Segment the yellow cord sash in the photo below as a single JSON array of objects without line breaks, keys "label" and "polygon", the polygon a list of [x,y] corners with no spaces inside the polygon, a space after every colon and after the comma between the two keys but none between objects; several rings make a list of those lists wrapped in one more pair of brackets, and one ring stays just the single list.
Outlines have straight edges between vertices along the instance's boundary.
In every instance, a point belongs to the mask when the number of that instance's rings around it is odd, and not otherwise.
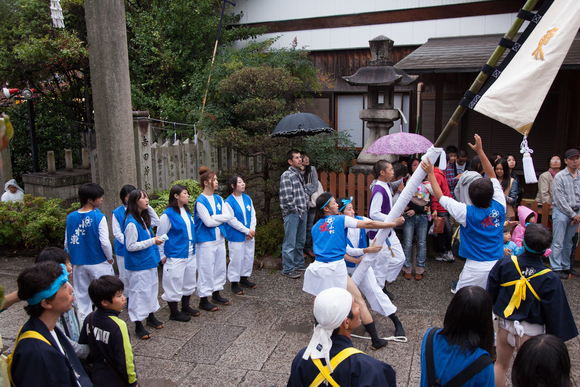
[{"label": "yellow cord sash", "polygon": [[526,287],[529,288],[532,293],[539,302],[541,300],[531,285],[529,281],[531,279],[542,275],[552,270],[549,269],[545,269],[527,278],[523,276],[521,270],[517,261],[517,257],[512,254],[511,258],[514,263],[517,270],[520,276],[520,279],[501,284],[502,287],[505,287],[515,285],[515,288],[510,301],[504,311],[504,317],[506,318],[510,316],[515,309],[519,308],[521,301],[526,299]]},{"label": "yellow cord sash", "polygon": [[[320,372],[318,376],[314,380],[309,387],[316,387],[320,385],[325,379],[334,387],[340,387],[336,381],[331,377],[330,372],[328,365],[322,366],[320,359],[312,359],[313,363],[316,365]],[[330,364],[333,370],[344,360],[350,356],[359,353],[363,353],[363,352],[353,347],[348,347],[338,353],[335,357],[330,360]]]}]

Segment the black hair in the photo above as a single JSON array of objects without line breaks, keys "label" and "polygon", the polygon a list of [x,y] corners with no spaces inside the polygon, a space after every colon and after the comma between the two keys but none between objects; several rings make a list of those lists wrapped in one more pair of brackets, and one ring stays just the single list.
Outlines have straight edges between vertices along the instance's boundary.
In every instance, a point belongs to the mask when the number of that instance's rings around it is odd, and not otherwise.
[{"label": "black hair", "polygon": [[534,212],[532,212],[526,217],[525,222],[526,223],[530,223],[530,220],[533,216],[534,220],[536,215]]},{"label": "black hair", "polygon": [[394,168],[394,176],[395,180],[398,180],[405,176],[407,171],[407,167],[405,165],[401,164],[395,164],[393,168]]},{"label": "black hair", "polygon": [[[21,300],[26,300],[31,298],[38,293],[50,286],[56,279],[62,275],[63,271],[61,266],[56,261],[44,261],[25,268],[20,274],[17,279],[18,289],[18,298]],[[39,303],[35,305],[28,305],[24,307],[27,314],[33,317],[39,317],[44,313],[45,309]],[[53,296],[46,298],[46,300],[51,301],[56,297],[56,292]]]},{"label": "black hair", "polygon": [[238,178],[243,179],[240,175],[234,175],[230,177],[228,181],[228,191],[230,195],[233,194],[234,191],[237,186],[238,180]]},{"label": "black hair", "polygon": [[493,184],[489,178],[481,178],[472,182],[469,186],[468,192],[471,200],[473,204],[477,207],[482,208],[490,208],[494,193]]},{"label": "black hair", "polygon": [[[339,335],[340,327],[340,326],[332,331],[332,336],[336,336]],[[347,316],[347,318],[352,320],[354,317],[354,313],[353,315],[352,307]],[[342,326],[342,323],[341,324]]]},{"label": "black hair", "polygon": [[554,154],[548,158],[548,165],[549,169],[550,167],[551,162],[554,157],[558,157],[560,160],[560,165],[561,163],[560,167],[561,169],[562,163],[563,158],[557,154]]},{"label": "black hair", "polygon": [[132,215],[137,222],[145,229],[149,229],[151,226],[151,220],[147,209],[140,212],[138,208],[137,201],[148,194],[144,190],[136,189],[130,193],[129,199],[127,205],[127,209],[125,213],[125,217],[123,223],[123,227],[125,226],[126,220],[129,215]]},{"label": "black hair", "polygon": [[[312,167],[310,164],[302,167],[304,167],[304,177],[305,181],[308,181],[310,176],[312,172]],[[304,156],[309,157],[309,155],[305,152],[304,151],[300,151],[300,153],[303,160]]]},{"label": "black hair", "polygon": [[112,304],[113,299],[118,292],[122,292],[124,289],[124,285],[122,281],[118,278],[114,276],[110,275],[104,275],[99,278],[92,281],[89,286],[88,289],[89,296],[91,300],[96,307],[102,307],[102,301],[107,301]]},{"label": "black hair", "polygon": [[64,250],[60,248],[54,247],[46,247],[40,252],[35,261],[35,263],[46,261],[53,261],[59,264],[66,264],[70,262],[70,257],[69,253]]},{"label": "black hair", "polygon": [[81,208],[88,203],[88,200],[95,200],[104,196],[104,192],[103,188],[99,185],[91,182],[92,183],[86,183],[81,186],[78,191],[78,195],[80,202]]},{"label": "black hair", "polygon": [[440,333],[446,339],[449,344],[458,346],[464,354],[471,353],[477,348],[485,350],[491,355],[493,355],[494,343],[494,334],[492,314],[493,303],[489,294],[486,290],[478,286],[468,286],[460,289],[452,299],[447,309],[444,319],[444,326]]},{"label": "black hair", "polygon": [[339,210],[344,206],[346,201],[350,200],[350,198],[343,197],[336,199],[336,200],[338,204]]},{"label": "black hair", "polygon": [[445,151],[448,155],[449,153],[453,153],[457,154],[458,152],[458,148],[456,146],[450,145],[445,148]]},{"label": "black hair", "polygon": [[320,217],[325,217],[324,211],[322,207],[333,197],[333,194],[329,192],[324,192],[317,198],[316,203],[316,208],[318,209]]},{"label": "black hair", "polygon": [[[510,156],[514,158],[515,164],[516,162],[515,166],[517,166],[517,161],[516,157],[512,154],[508,154],[510,153],[503,155],[503,157],[506,161],[507,164],[507,160]],[[515,170],[515,167],[514,168]]]},{"label": "black hair", "polygon": [[540,254],[536,254],[529,252],[526,248],[526,251],[528,254],[541,256],[546,249],[550,247],[552,243],[552,232],[546,227],[540,224],[532,223],[526,227],[524,234],[523,239],[526,245],[531,249],[542,253]]},{"label": "black hair", "polygon": [[[170,190],[169,194],[169,198],[167,208],[173,208],[173,209],[176,213],[180,214],[180,211],[178,203],[176,197],[175,199],[175,195],[180,195],[185,189],[187,192],[187,188],[183,185],[179,184],[175,184]],[[191,212],[187,204],[184,204],[184,208],[187,212],[191,214]]]},{"label": "black hair", "polygon": [[137,188],[132,185],[124,185],[120,191],[120,198],[123,205],[127,204],[125,202],[125,197]]},{"label": "black hair", "polygon": [[419,163],[420,164],[416,167],[419,168],[420,168],[421,160],[420,158],[412,157],[411,157],[408,162],[407,165],[407,170],[408,174],[413,174],[412,167],[412,163],[413,165],[414,161],[418,161]]},{"label": "black hair", "polygon": [[467,152],[465,150],[461,149],[457,152],[458,158],[460,157],[463,158],[463,157],[467,157]]},{"label": "black hair", "polygon": [[301,154],[301,152],[295,149],[292,149],[287,152],[287,160],[289,161],[293,160],[294,154]]},{"label": "black hair", "polygon": [[[501,164],[504,173],[502,178],[501,187],[504,192],[509,188],[511,179],[510,174],[509,167],[507,163],[507,160],[503,158],[499,159],[494,165],[494,173],[497,166],[497,165]],[[497,174],[496,172],[496,176],[497,178]]]},{"label": "black hair", "polygon": [[572,383],[570,378],[571,364],[569,353],[567,348],[563,341],[554,335],[547,334],[543,334],[529,338],[520,348],[514,361],[512,371],[512,383],[514,387],[571,387]]},{"label": "black hair", "polygon": [[467,170],[476,172],[481,173],[483,170],[480,157],[477,155],[475,155],[470,161],[467,166]]},{"label": "black hair", "polygon": [[380,176],[380,172],[386,169],[391,163],[385,160],[380,160],[376,162],[373,167],[373,174],[375,177],[375,179],[378,179]]}]

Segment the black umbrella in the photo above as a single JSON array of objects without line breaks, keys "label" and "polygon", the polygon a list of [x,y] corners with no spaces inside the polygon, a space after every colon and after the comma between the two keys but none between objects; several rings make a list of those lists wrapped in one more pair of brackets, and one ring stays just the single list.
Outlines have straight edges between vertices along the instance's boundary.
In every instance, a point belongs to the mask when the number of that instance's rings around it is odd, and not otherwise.
[{"label": "black umbrella", "polygon": [[332,132],[333,130],[320,118],[314,114],[306,113],[296,113],[284,117],[277,125],[270,137],[289,137],[312,135],[324,132]]}]

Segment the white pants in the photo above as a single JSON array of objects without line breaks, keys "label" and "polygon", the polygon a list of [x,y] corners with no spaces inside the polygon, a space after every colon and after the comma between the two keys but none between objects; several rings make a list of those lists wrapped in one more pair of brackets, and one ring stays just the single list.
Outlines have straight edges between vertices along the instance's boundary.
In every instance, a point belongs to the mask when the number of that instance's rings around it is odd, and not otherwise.
[{"label": "white pants", "polygon": [[385,241],[381,250],[376,256],[372,266],[373,267],[378,286],[382,289],[386,282],[389,283],[394,282],[401,271],[406,258],[401,244],[394,230],[393,230],[389,238],[391,245],[391,250]]},{"label": "white pants", "polygon": [[332,287],[337,287],[347,289],[348,274],[345,262],[342,258],[341,260],[326,263],[322,262],[316,261],[309,265],[304,275],[303,291],[313,295],[316,297],[321,292]]},{"label": "white pants", "polygon": [[456,289],[458,291],[462,288],[468,286],[477,286],[481,287],[486,290],[487,286],[487,282],[490,271],[497,262],[498,261],[475,261],[467,258],[464,267],[460,274],[458,283]]},{"label": "white pants", "polygon": [[226,280],[226,259],[225,242],[222,240],[196,244],[196,253],[198,265],[198,274],[197,293],[199,297],[210,297],[213,292],[222,290]]},{"label": "white pants", "polygon": [[75,292],[75,296],[79,309],[85,316],[92,312],[92,303],[88,293],[88,288],[93,279],[97,279],[105,275],[114,275],[113,266],[105,260],[106,261],[93,265],[73,265],[73,280]]},{"label": "white pants", "polygon": [[[396,312],[397,309],[389,298],[377,284],[376,278],[372,267],[369,267],[366,272],[364,277],[358,287],[369,303],[372,309],[382,315],[387,317]],[[349,267],[348,270],[349,274],[353,274],[357,267]]]},{"label": "white pants", "polygon": [[129,283],[127,275],[127,270],[125,269],[124,260],[124,256],[116,255],[116,260],[119,273],[119,279],[122,281],[124,285],[124,289],[123,293],[126,298],[128,295],[129,287]]},{"label": "white pants", "polygon": [[162,284],[164,293],[161,298],[168,302],[177,302],[181,301],[182,296],[189,296],[194,293],[196,286],[196,272],[197,266],[195,254],[190,254],[188,258],[168,258],[163,266],[163,271]]},{"label": "white pants", "polygon": [[254,261],[255,243],[255,238],[241,242],[228,242],[229,255],[230,261],[227,271],[227,277],[230,282],[239,282],[240,277],[247,277],[251,276]]},{"label": "white pants", "polygon": [[135,271],[127,270],[129,282],[129,303],[128,312],[131,321],[142,321],[151,313],[156,312],[160,307],[158,300],[158,277],[157,268],[147,269],[149,270]]}]

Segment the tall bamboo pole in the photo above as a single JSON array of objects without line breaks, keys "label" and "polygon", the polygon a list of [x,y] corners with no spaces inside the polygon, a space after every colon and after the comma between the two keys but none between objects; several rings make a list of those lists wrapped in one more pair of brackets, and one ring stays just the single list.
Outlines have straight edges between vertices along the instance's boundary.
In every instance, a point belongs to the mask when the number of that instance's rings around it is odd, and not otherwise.
[{"label": "tall bamboo pole", "polygon": [[[435,147],[441,147],[456,127],[466,111],[466,108],[459,105],[437,139],[434,144]],[[483,72],[481,71],[469,89],[469,90],[475,94],[479,92],[489,76]],[[516,18],[516,19],[504,37],[509,40],[513,40],[513,39],[523,24],[524,20],[520,18]],[[488,66],[495,67],[500,59],[503,55],[506,49],[505,47],[498,46],[487,62]],[[539,0],[527,0],[522,10],[531,11]]]}]

